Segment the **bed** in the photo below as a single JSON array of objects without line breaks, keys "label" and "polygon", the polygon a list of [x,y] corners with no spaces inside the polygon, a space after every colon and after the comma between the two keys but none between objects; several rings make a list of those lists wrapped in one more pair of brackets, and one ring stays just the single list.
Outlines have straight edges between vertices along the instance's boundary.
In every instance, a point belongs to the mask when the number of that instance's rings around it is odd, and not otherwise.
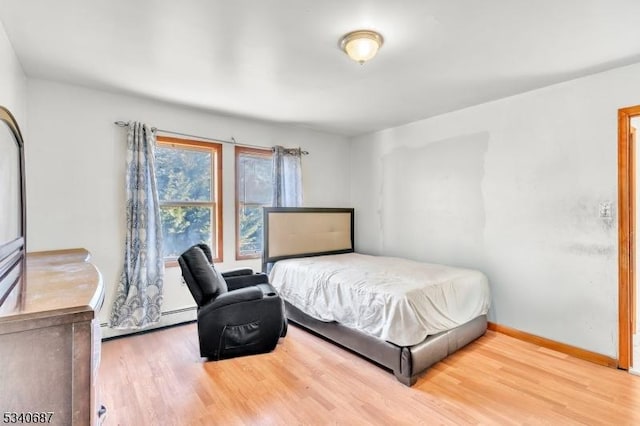
[{"label": "bed", "polygon": [[401,383],[411,387],[426,369],[484,334],[487,326],[486,314],[491,303],[487,278],[479,271],[389,257],[370,256],[354,252],[354,210],[338,208],[264,208],[264,240],[263,271],[269,273],[270,281],[284,299],[289,320],[359,354],[392,371]]}]

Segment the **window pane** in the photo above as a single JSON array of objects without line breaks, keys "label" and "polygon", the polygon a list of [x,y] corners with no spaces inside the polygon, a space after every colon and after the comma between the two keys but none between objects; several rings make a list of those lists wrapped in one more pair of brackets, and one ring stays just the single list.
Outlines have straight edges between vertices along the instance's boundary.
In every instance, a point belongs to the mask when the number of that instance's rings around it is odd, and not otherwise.
[{"label": "window pane", "polygon": [[248,256],[257,254],[261,254],[263,246],[263,223],[262,206],[247,206],[241,204],[239,214],[240,231],[239,254],[242,256]]},{"label": "window pane", "polygon": [[271,205],[273,183],[272,174],[272,161],[269,157],[240,154],[238,161],[239,172],[238,175],[238,200],[242,203]]},{"label": "window pane", "polygon": [[212,193],[212,155],[210,151],[177,148],[158,145],[156,152],[156,174],[160,201],[211,201]]},{"label": "window pane", "polygon": [[164,257],[177,258],[186,250],[194,244],[203,243],[207,244],[215,250],[212,241],[212,207],[172,207],[162,206],[160,210],[163,235],[163,253]]}]

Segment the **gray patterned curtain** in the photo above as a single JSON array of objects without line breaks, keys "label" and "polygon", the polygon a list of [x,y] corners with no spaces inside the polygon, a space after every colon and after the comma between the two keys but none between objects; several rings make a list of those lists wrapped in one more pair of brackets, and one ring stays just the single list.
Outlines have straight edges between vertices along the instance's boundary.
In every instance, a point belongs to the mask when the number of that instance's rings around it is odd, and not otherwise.
[{"label": "gray patterned curtain", "polygon": [[298,207],[302,206],[302,183],[301,162],[302,152],[300,148],[288,149],[281,146],[275,146],[273,149],[273,166],[274,184],[273,207]]},{"label": "gray patterned curtain", "polygon": [[156,142],[154,133],[148,125],[132,121],[129,125],[127,142],[126,209],[126,220],[127,226],[124,256],[124,264],[110,318],[110,327],[121,329],[134,329],[141,328],[159,321],[161,312],[164,267],[162,253],[162,242],[159,203],[155,173],[154,159]]}]

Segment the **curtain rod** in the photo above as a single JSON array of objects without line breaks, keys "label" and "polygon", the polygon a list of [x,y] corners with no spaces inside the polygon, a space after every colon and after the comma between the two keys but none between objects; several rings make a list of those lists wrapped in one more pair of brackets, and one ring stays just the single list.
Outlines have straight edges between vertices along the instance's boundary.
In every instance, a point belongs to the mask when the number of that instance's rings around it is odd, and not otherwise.
[{"label": "curtain rod", "polygon": [[[230,140],[216,139],[208,137],[199,136],[195,135],[172,131],[167,130],[159,129],[155,127],[151,127],[152,132],[159,132],[169,134],[201,139],[210,141],[214,142],[225,143],[234,145],[238,146],[255,148],[264,149],[269,147],[239,143],[232,136]],[[121,121],[115,121],[114,124],[120,127],[128,127],[130,122]],[[300,150],[302,155],[307,155],[310,153],[308,151]]]}]

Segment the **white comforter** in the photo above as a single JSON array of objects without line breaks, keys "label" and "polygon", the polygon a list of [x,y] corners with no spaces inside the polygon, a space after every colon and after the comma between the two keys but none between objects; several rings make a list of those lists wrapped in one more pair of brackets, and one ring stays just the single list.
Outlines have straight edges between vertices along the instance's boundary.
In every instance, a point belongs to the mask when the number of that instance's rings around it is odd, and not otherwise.
[{"label": "white comforter", "polygon": [[270,273],[270,281],[284,299],[312,317],[324,321],[335,321],[400,346],[411,346],[424,340],[427,336],[451,329],[487,312],[490,305],[490,292],[487,277],[478,271],[418,262],[397,258],[373,256],[351,253],[345,254],[284,260],[276,263]]}]

